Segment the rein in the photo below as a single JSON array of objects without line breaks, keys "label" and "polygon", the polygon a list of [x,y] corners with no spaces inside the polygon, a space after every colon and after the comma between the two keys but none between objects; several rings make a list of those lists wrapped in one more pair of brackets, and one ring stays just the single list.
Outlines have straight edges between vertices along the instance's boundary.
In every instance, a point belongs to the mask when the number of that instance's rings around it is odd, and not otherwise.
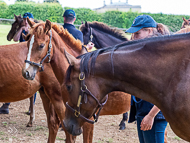
[{"label": "rein", "polygon": [[[93,124],[98,121],[98,118],[101,110],[106,103],[108,99],[108,95],[106,95],[106,98],[104,102],[102,103],[100,103],[96,97],[90,92],[85,84],[85,76],[84,72],[81,72],[79,75],[79,79],[81,82],[81,87],[79,97],[78,96],[77,108],[75,109],[70,106],[69,105],[67,101],[66,104],[66,108],[67,108],[72,112],[74,113],[75,117],[79,118],[77,117],[79,117],[86,121],[87,122]],[[80,109],[81,103],[82,105],[81,99],[84,98],[85,94],[89,95],[95,99],[98,104],[99,109],[97,115],[94,113],[93,118],[94,116],[94,121],[87,118],[80,114]]]},{"label": "rein", "polygon": [[52,32],[50,29],[50,40],[47,53],[45,57],[39,62],[41,63],[37,63],[27,60],[25,60],[25,63],[28,63],[33,66],[37,66],[37,67],[41,68],[40,72],[43,71],[44,71],[44,66],[42,64],[47,57],[49,57],[48,63],[51,61],[50,56],[52,46],[51,42],[52,36]]}]

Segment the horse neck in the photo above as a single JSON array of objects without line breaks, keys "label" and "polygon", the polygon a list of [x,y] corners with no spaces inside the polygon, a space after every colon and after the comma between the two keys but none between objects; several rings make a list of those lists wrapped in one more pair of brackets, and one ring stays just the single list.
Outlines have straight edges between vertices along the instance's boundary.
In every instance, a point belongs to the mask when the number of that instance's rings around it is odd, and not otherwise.
[{"label": "horse neck", "polygon": [[106,32],[98,30],[98,29],[93,28],[92,30],[94,37],[96,41],[95,43],[95,47],[98,49],[105,47],[107,47],[115,45],[121,43],[125,41],[127,41],[127,37],[126,39],[121,39]]},{"label": "horse neck", "polygon": [[[184,67],[184,62],[189,62],[184,60],[190,58],[188,54],[190,51],[188,47],[190,47],[190,42],[183,44],[183,43],[188,41],[178,41],[175,39],[174,41],[166,43],[159,43],[155,44],[155,43],[147,45],[144,43],[137,45],[139,46],[133,45],[129,46],[120,50],[115,51],[113,57],[114,73],[113,75],[111,64],[110,56],[110,52],[99,55],[96,61],[95,68],[95,76],[97,79],[97,81],[93,82],[101,85],[101,95],[105,95],[110,92],[115,91],[122,91],[136,96],[142,99],[158,105],[162,97],[168,95],[168,89],[178,86],[176,80],[180,79],[180,75],[185,73],[180,73]],[[173,77],[177,77],[174,80]]]},{"label": "horse neck", "polygon": [[60,84],[62,84],[64,80],[66,71],[69,65],[66,58],[65,59],[64,53],[64,49],[69,53],[76,57],[80,55],[79,51],[74,50],[74,49],[65,43],[61,37],[53,30],[52,31],[52,43],[53,55],[51,61],[51,65],[55,74],[55,75],[58,80]]}]

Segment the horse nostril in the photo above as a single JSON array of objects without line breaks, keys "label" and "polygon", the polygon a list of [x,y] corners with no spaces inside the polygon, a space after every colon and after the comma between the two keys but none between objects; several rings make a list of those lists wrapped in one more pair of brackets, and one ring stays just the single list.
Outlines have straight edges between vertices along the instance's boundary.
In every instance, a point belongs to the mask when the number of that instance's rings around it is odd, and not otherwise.
[{"label": "horse nostril", "polygon": [[27,78],[29,78],[29,73],[30,72],[26,71],[25,76]]}]

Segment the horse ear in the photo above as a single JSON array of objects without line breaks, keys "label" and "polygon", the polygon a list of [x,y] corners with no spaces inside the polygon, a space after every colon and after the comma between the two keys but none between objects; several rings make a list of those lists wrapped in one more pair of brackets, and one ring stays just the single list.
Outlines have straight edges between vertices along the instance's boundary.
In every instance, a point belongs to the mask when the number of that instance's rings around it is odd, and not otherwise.
[{"label": "horse ear", "polygon": [[51,28],[51,22],[48,20],[46,20],[45,29],[45,34],[47,34]]},{"label": "horse ear", "polygon": [[164,28],[162,24],[161,23],[157,23],[157,31],[163,35],[164,35]]},{"label": "horse ear", "polygon": [[15,19],[17,22],[18,19],[16,15],[14,14]]},{"label": "horse ear", "polygon": [[82,24],[84,24],[82,20],[81,23]]},{"label": "horse ear", "polygon": [[24,35],[26,34],[22,33],[22,36],[25,41],[28,41],[30,36],[30,34]]},{"label": "horse ear", "polygon": [[28,18],[30,17],[27,17],[27,20],[30,26],[30,27],[34,27],[32,26],[36,23],[32,21]]},{"label": "horse ear", "polygon": [[87,21],[85,21],[85,27],[89,28],[89,23],[88,25]]},{"label": "horse ear", "polygon": [[75,58],[75,57],[70,54],[64,49],[64,53],[67,60],[70,65],[73,66],[78,67],[79,64],[80,66],[80,60]]},{"label": "horse ear", "polygon": [[183,21],[187,24],[189,24],[189,21],[187,20],[183,17]]},{"label": "horse ear", "polygon": [[87,53],[88,52],[85,46],[82,45],[81,55]]}]

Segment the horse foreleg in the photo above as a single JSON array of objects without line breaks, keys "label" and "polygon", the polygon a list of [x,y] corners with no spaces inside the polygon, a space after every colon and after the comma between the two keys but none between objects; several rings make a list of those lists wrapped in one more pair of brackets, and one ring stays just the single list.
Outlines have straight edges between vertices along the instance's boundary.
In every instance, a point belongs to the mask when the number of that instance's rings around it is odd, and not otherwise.
[{"label": "horse foreleg", "polygon": [[[49,131],[48,143],[54,143],[56,138],[57,132],[59,128],[60,123],[61,123],[54,109],[54,107],[52,103],[51,103],[49,99],[46,95],[42,87],[39,92],[40,92],[40,96],[41,96],[44,108],[46,113],[48,125]],[[77,137],[73,136],[66,131],[65,131],[64,126],[63,128],[65,132],[66,138],[66,143],[74,143],[76,139],[76,138]]]},{"label": "horse foreleg", "polygon": [[54,143],[56,138],[57,132],[58,131],[60,122],[54,110],[54,108],[49,99],[46,95],[42,87],[39,91],[40,92],[40,96],[42,100],[43,106],[46,113],[48,126],[49,131],[48,142],[49,143]]},{"label": "horse foreleg", "polygon": [[92,143],[93,139],[93,135],[94,125],[86,122],[85,124],[84,122],[83,129],[83,143]]},{"label": "horse foreleg", "polygon": [[30,118],[29,122],[28,122],[26,127],[32,127],[32,124],[35,118],[35,114],[33,102],[34,102],[34,96],[30,97],[30,105],[29,110],[30,114]]},{"label": "horse foreleg", "polygon": [[119,125],[120,126],[119,130],[124,130],[126,128],[125,123],[128,119],[128,112],[124,113],[123,114],[123,118]]}]

